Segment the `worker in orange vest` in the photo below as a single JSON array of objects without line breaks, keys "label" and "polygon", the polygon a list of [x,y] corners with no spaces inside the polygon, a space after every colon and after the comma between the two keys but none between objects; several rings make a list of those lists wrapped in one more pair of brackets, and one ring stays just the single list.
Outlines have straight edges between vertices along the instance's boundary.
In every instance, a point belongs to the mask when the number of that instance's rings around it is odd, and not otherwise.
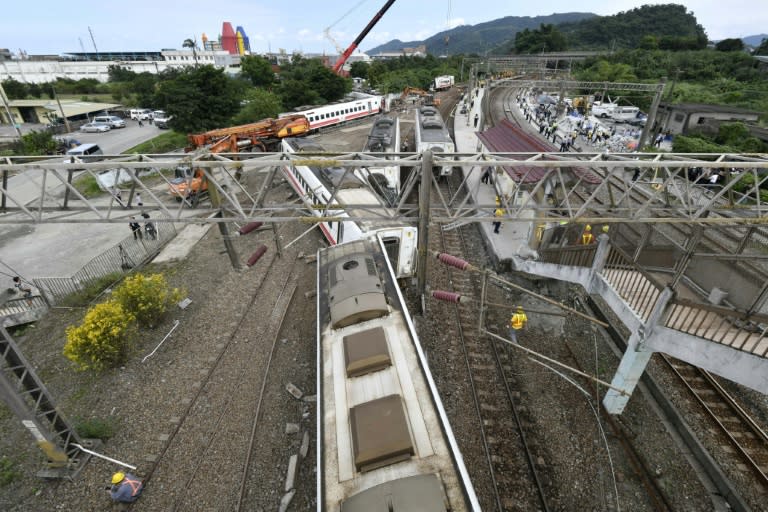
[{"label": "worker in orange vest", "polygon": [[583,245],[587,245],[591,244],[594,240],[594,238],[591,232],[591,228],[592,229],[590,225],[586,225],[584,229],[584,231],[582,235],[582,243]]},{"label": "worker in orange vest", "polygon": [[517,331],[523,328],[527,323],[527,317],[523,310],[522,306],[517,306],[516,311],[510,318],[510,325],[509,330],[510,338],[513,343],[518,343],[517,336]]},{"label": "worker in orange vest", "polygon": [[133,475],[124,471],[119,471],[113,474],[111,481],[112,485],[109,489],[110,495],[113,501],[120,503],[131,503],[136,501],[143,490],[143,482]]}]

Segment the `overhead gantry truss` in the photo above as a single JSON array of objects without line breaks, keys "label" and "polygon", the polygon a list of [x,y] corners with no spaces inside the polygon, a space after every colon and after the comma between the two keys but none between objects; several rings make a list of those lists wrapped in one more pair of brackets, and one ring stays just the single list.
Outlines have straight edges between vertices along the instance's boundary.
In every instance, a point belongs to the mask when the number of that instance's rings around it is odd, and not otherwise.
[{"label": "overhead gantry truss", "polygon": [[[349,220],[418,222],[419,210],[415,192],[422,175],[435,179],[431,166],[461,168],[464,176],[462,186],[450,196],[434,186],[439,198],[430,205],[431,222],[439,224],[493,221],[496,204],[478,202],[479,174],[486,166],[514,172],[521,184],[509,198],[499,190],[510,219],[531,219],[530,210],[535,211],[534,220],[559,220],[585,222],[674,223],[738,225],[768,224],[768,210],[759,188],[768,186],[768,154],[586,153],[460,153],[431,155],[429,168],[424,169],[424,155],[417,153],[386,154],[357,152],[340,154],[249,153],[205,155],[153,155],[107,156],[99,162],[67,164],[49,158],[7,157],[0,162],[0,224],[93,223],[123,223],[143,211],[131,201],[135,193],[141,193],[145,209],[154,210],[153,221],[182,223],[261,222]],[[374,205],[330,205],[327,210],[348,210],[348,218],[318,217],[298,200],[266,201],[268,191],[283,183],[283,167],[309,165],[339,167],[366,177],[370,168],[399,166],[404,171],[401,191]],[[176,165],[202,169],[219,206],[206,202],[175,201],[168,192]],[[130,176],[130,182],[124,185],[123,207],[109,192],[86,198],[77,184],[96,178],[100,172],[123,168]],[[721,186],[710,187],[705,175],[719,170],[727,177]],[[697,169],[704,171],[692,180]],[[373,194],[380,192],[367,184]],[[316,211],[324,208],[313,204]]]}]

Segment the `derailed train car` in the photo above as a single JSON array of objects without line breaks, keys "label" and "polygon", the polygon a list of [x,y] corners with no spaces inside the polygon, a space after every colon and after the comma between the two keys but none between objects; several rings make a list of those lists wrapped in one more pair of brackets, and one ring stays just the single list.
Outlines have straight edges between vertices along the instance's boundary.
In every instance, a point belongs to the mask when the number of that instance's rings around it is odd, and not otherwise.
[{"label": "derailed train car", "polygon": [[318,489],[317,510],[332,512],[407,511],[419,512],[480,510],[479,505],[414,328],[380,239],[376,235],[321,250],[318,255],[317,308],[318,388]]}]

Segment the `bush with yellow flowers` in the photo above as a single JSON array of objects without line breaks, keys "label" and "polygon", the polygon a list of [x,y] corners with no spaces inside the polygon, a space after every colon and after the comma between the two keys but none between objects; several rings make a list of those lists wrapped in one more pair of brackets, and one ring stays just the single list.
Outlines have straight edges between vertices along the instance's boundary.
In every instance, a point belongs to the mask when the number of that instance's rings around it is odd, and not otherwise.
[{"label": "bush with yellow flowers", "polygon": [[109,301],[94,306],[88,310],[81,325],[77,326],[70,326],[66,329],[67,341],[63,350],[64,356],[78,365],[81,370],[102,370],[116,366],[124,362],[128,355],[135,328],[135,319],[132,313],[125,310],[121,304],[115,301]]},{"label": "bush with yellow flowers", "polygon": [[145,275],[138,273],[126,278],[120,286],[113,291],[113,298],[121,304],[123,308],[133,314],[141,327],[147,327],[152,328],[158,324],[165,314],[169,306],[181,300],[182,293],[179,289],[170,288],[163,274],[153,274]]}]

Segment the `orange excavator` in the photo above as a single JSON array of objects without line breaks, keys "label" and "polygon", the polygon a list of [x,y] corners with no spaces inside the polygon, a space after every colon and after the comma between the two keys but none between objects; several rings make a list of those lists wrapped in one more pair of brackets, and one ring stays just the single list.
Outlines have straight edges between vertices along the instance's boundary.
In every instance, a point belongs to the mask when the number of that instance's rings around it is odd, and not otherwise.
[{"label": "orange excavator", "polygon": [[[212,130],[204,133],[188,135],[188,145],[184,150],[188,152],[206,148],[210,153],[236,153],[244,151],[259,152],[277,150],[281,138],[304,135],[310,131],[309,121],[302,115],[291,115],[277,119],[269,118],[254,123],[226,128]],[[204,177],[203,169],[191,169],[187,167],[180,167],[175,170],[175,177],[170,181],[169,190],[170,194],[180,201],[185,198],[193,200],[193,205],[207,190],[207,181]]]},{"label": "orange excavator", "polygon": [[404,89],[399,99],[403,105],[408,97],[414,95],[422,97],[423,101],[425,105],[429,105],[440,106],[440,99],[434,98],[434,95],[428,92],[418,88],[408,86],[404,88]]}]

